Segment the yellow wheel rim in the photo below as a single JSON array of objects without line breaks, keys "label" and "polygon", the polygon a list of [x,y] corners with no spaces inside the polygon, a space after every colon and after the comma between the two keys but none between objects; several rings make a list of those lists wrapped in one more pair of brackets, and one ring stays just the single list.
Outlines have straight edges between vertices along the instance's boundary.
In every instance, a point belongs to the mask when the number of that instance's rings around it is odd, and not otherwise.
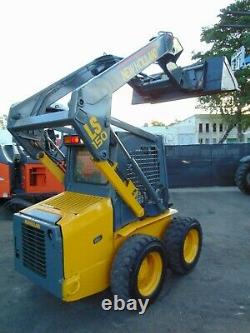
[{"label": "yellow wheel rim", "polygon": [[155,291],[159,284],[161,279],[163,268],[163,263],[161,255],[156,251],[151,251],[153,252],[148,253],[141,263],[141,265],[138,273],[137,282],[138,290],[141,295],[146,297],[150,295]]},{"label": "yellow wheel rim", "polygon": [[194,261],[197,255],[199,247],[199,234],[197,230],[195,229],[191,229],[187,234],[184,242],[183,253],[185,262],[190,264],[191,263]]}]

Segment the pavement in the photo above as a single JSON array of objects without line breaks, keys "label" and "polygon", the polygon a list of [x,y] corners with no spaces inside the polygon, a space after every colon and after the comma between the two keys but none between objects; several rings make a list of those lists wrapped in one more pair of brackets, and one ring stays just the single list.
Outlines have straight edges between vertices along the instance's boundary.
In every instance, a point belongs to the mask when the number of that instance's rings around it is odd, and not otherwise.
[{"label": "pavement", "polygon": [[19,274],[14,271],[13,262],[12,226],[10,220],[0,216],[0,333],[19,332],[29,333],[72,332],[134,332],[153,333],[157,332],[172,333],[187,333],[191,332],[204,333],[250,333],[250,327],[250,197],[241,193],[235,188],[203,188],[199,189],[180,189],[171,191],[171,200],[182,216],[192,216],[197,218],[202,224],[204,236],[203,248],[199,263],[191,273],[183,277],[177,277],[169,272],[161,293],[156,302],[146,310],[144,316],[132,311],[103,311],[100,304],[104,298],[113,298],[109,290],[94,296],[71,303],[64,303],[49,294]]}]

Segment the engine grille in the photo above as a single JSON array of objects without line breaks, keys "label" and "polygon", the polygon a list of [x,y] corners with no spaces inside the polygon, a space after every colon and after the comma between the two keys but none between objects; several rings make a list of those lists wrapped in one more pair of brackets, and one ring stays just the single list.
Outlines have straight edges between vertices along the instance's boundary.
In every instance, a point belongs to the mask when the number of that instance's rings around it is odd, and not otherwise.
[{"label": "engine grille", "polygon": [[[160,171],[158,157],[158,151],[156,146],[141,146],[140,148],[129,152],[131,156],[135,159],[141,169],[151,185],[155,190],[159,187],[160,181]],[[132,165],[128,162],[126,170],[126,178],[131,180],[135,185],[139,191],[138,200],[141,204],[147,199],[147,195],[145,187],[141,183],[140,179],[138,177],[135,173]]]},{"label": "engine grille", "polygon": [[46,278],[46,263],[45,240],[45,235],[44,231],[25,224],[23,222],[22,227],[22,241],[23,265],[41,276]]}]

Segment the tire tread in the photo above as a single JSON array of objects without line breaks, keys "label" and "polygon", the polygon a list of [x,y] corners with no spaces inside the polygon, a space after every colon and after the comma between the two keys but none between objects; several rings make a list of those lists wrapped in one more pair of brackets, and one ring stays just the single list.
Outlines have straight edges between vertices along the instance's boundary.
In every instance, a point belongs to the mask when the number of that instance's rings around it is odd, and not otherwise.
[{"label": "tire tread", "polygon": [[250,194],[250,187],[246,182],[246,176],[249,171],[250,173],[250,163],[244,162],[246,163],[240,163],[240,164],[236,171],[235,178],[235,182],[237,186],[243,193]]},{"label": "tire tread", "polygon": [[[199,223],[196,219],[189,217],[174,217],[170,225],[167,229],[164,236],[164,242],[166,249],[167,259],[170,267],[173,272],[179,274],[183,275],[188,273],[195,265],[199,259],[200,251],[202,243],[202,233],[201,228]],[[195,260],[195,262],[192,266],[188,267],[183,264],[182,254],[183,248],[183,238],[187,231],[194,225],[198,228],[201,236],[200,241],[200,246],[199,251]]]},{"label": "tire tread", "polygon": [[148,235],[136,234],[127,239],[118,251],[116,255],[112,266],[111,275],[111,290],[113,294],[118,296],[125,300],[127,300],[133,296],[130,292],[130,280],[131,274],[134,268],[134,262],[137,257],[149,243],[159,242],[158,238]]}]

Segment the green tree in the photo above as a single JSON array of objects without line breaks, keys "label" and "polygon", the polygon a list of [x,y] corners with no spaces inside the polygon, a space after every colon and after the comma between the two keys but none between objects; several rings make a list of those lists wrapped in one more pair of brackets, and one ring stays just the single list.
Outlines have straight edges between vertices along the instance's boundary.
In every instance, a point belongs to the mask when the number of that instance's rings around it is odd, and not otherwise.
[{"label": "green tree", "polygon": [[165,127],[166,125],[166,124],[160,121],[156,120],[152,120],[150,123],[151,126],[158,126]]},{"label": "green tree", "polygon": [[[238,0],[221,10],[219,17],[219,22],[211,27],[206,27],[202,28],[201,41],[205,42],[211,46],[209,50],[205,52],[199,52],[193,55],[193,59],[197,59],[201,60],[207,57],[217,55],[225,55],[230,62],[231,57],[241,46],[245,47],[247,55],[250,55],[250,14],[250,0]],[[200,97],[198,107],[203,109],[212,113],[220,113],[227,124],[228,129],[219,142],[223,142],[236,124],[237,127],[239,143],[243,141],[243,132],[250,124],[249,117],[246,116],[250,114],[250,67],[235,71],[235,74],[241,90],[237,92]],[[235,12],[241,12],[240,15],[235,15]]]}]

